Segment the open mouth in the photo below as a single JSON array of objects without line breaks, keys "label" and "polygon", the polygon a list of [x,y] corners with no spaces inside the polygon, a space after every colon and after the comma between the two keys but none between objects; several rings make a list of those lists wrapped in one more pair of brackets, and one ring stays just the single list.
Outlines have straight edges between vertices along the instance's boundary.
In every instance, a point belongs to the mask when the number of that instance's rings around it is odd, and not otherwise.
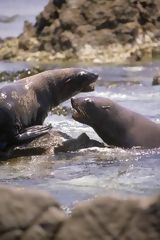
[{"label": "open mouth", "polygon": [[72,116],[73,119],[80,122],[84,122],[87,117],[87,115],[85,111],[79,106],[74,101],[72,97],[71,101],[72,107],[74,110]]},{"label": "open mouth", "polygon": [[90,77],[87,82],[89,84],[87,86],[85,85],[82,90],[82,92],[87,92],[94,91],[95,87],[95,83],[99,76],[97,75],[99,74],[95,74],[93,72],[90,76]]},{"label": "open mouth", "polygon": [[94,82],[89,84],[89,85],[84,87],[82,90],[82,92],[90,92],[95,90],[95,83],[96,79]]}]

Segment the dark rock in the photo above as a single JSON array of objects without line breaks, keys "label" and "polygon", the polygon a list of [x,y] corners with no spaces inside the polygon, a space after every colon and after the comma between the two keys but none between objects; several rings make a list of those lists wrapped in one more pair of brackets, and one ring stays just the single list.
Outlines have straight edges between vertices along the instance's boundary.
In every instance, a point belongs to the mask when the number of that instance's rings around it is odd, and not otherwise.
[{"label": "dark rock", "polygon": [[61,7],[65,2],[66,4],[66,0],[53,0],[53,4],[59,8],[61,8]]},{"label": "dark rock", "polygon": [[135,41],[137,34],[138,36],[138,24],[133,22],[128,23],[119,25],[115,31],[115,33],[119,39],[119,41],[121,41],[123,43],[127,42],[130,43],[134,42],[134,39]]},{"label": "dark rock", "polygon": [[63,142],[63,143],[55,148],[55,153],[62,152],[75,151],[86,148],[93,147],[105,147],[105,145],[104,144],[97,141],[89,138],[86,133],[82,133],[81,135],[76,138],[78,139],[68,139],[68,140]]},{"label": "dark rock", "polygon": [[9,72],[3,71],[5,72],[0,72],[0,82],[5,81],[11,81],[20,79],[36,74],[41,72],[44,71],[44,68],[39,66],[34,67],[29,69],[27,69],[29,68],[15,72]]},{"label": "dark rock", "polygon": [[10,16],[0,15],[0,23],[6,23],[6,24],[14,22],[16,19],[17,21],[17,17],[18,19],[19,15],[14,15]]},{"label": "dark rock", "polygon": [[160,85],[160,75],[155,75],[153,78],[152,85]]},{"label": "dark rock", "polygon": [[105,145],[104,144],[97,141],[89,138],[85,133],[83,133],[79,136],[77,138],[73,138],[66,134],[62,132],[53,130],[51,129],[48,133],[34,140],[29,143],[23,145],[17,146],[14,147],[5,152],[0,152],[0,160],[3,161],[14,158],[21,157],[28,157],[42,155],[52,155],[63,152],[75,152],[81,149],[92,147],[105,147]]}]

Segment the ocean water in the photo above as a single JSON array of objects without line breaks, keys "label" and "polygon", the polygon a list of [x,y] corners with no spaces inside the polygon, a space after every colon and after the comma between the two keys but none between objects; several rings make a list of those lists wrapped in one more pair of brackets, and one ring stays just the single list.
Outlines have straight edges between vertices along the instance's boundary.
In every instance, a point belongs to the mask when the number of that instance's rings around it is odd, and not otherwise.
[{"label": "ocean water", "polygon": [[4,38],[13,36],[17,36],[22,32],[25,20],[34,23],[36,15],[42,11],[44,7],[48,2],[48,0],[1,0],[0,3],[0,38]]}]

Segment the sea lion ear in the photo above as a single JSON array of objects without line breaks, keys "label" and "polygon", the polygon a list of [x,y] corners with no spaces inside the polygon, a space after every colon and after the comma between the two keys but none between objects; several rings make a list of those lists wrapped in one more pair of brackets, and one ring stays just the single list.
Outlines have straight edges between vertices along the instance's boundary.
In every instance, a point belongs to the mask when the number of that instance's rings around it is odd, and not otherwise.
[{"label": "sea lion ear", "polygon": [[103,105],[101,108],[105,110],[108,110],[112,107],[109,105]]}]

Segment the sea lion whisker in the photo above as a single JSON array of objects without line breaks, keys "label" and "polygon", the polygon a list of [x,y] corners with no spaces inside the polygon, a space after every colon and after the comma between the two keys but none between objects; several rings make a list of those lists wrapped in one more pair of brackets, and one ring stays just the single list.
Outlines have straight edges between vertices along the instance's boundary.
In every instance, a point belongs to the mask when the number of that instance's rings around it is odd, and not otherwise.
[{"label": "sea lion whisker", "polygon": [[83,117],[85,117],[89,119],[89,116],[84,109],[79,108],[80,112],[81,113]]}]

